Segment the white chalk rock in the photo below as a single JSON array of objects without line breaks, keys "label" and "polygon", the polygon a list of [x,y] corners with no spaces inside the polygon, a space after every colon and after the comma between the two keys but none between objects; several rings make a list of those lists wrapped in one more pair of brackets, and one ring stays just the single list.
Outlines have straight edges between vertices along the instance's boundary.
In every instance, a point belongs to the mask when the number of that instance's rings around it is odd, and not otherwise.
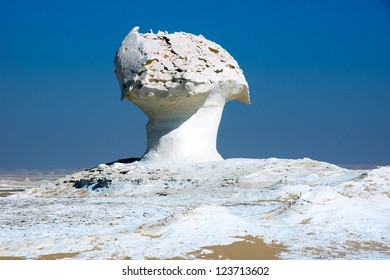
[{"label": "white chalk rock", "polygon": [[222,159],[216,148],[217,133],[222,113],[225,103],[231,100],[236,100],[249,104],[249,88],[242,71],[235,60],[220,46],[206,39],[201,35],[197,36],[192,34],[181,32],[170,34],[164,32],[140,34],[138,28],[134,28],[123,41],[118,50],[115,59],[115,72],[121,89],[122,99],[127,98],[145,112],[149,118],[147,126],[147,149],[142,159],[163,162],[196,162],[220,160]]}]

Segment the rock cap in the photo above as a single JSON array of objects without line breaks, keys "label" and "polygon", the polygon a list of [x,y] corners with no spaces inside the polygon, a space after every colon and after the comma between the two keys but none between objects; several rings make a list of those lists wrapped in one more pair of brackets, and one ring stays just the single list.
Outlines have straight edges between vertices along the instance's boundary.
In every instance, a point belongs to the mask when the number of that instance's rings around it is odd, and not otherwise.
[{"label": "rock cap", "polygon": [[249,104],[249,88],[242,71],[232,56],[218,44],[208,40],[201,35],[195,35],[183,32],[176,32],[172,34],[160,31],[156,34],[151,32],[144,34],[139,34],[136,26],[126,37],[117,51],[115,59],[116,75],[121,88],[121,97],[137,103],[136,99],[149,98],[170,101],[198,95],[220,95],[224,101],[237,100]]}]

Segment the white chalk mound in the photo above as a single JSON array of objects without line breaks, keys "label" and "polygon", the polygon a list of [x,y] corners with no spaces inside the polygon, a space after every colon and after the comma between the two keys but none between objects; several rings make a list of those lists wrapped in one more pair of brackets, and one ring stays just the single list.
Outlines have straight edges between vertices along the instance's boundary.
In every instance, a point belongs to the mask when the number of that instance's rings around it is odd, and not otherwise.
[{"label": "white chalk mound", "polygon": [[170,34],[164,32],[140,34],[135,27],[126,37],[118,49],[115,59],[115,71],[121,90],[122,99],[126,98],[139,107],[149,118],[147,126],[147,148],[143,159],[161,162],[194,162],[213,161],[222,159],[216,148],[217,133],[222,113],[225,103],[231,100],[236,100],[249,104],[249,88],[242,71],[235,60],[220,46],[200,36],[182,32]]},{"label": "white chalk mound", "polygon": [[[0,258],[17,258],[36,259],[42,258],[111,259],[275,259],[390,259],[390,167],[382,167],[372,170],[347,170],[328,163],[305,159],[271,159],[232,159],[216,162],[185,164],[179,166],[157,167],[145,162],[102,164],[97,167],[67,176],[55,182],[44,181],[40,186],[0,198]],[[23,186],[26,182],[19,180],[14,182],[14,186]],[[260,240],[264,241],[264,246],[257,246]]]}]

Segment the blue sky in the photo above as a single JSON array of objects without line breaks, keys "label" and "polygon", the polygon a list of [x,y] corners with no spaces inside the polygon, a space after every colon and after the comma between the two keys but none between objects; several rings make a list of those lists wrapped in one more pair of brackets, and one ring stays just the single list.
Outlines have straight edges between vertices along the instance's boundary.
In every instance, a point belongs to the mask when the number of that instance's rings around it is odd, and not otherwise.
[{"label": "blue sky", "polygon": [[269,1],[197,1],[10,1],[0,0],[0,169],[19,169],[85,168],[122,158],[142,156],[146,146],[146,116],[128,101],[120,101],[120,91],[114,73],[113,59],[117,48],[128,32],[136,25],[140,26],[140,32],[155,31],[183,31],[204,36],[222,46],[237,60],[249,83],[252,105],[230,102],[225,108],[218,136],[218,149],[224,158],[236,157],[265,158],[269,157],[290,158],[308,157],[337,164],[360,164],[379,165],[390,164],[390,2],[385,0]]}]

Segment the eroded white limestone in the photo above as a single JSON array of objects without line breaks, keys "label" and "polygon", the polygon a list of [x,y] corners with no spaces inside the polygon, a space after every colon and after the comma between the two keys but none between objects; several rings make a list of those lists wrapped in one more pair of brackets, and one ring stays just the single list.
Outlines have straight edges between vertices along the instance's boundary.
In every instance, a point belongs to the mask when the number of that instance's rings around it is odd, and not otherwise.
[{"label": "eroded white limestone", "polygon": [[[278,257],[285,259],[390,259],[390,253],[390,167],[383,167],[372,170],[347,170],[331,164],[307,159],[232,159],[216,162],[199,163],[166,167],[154,167],[144,161],[127,164],[116,163],[111,165],[102,164],[95,168],[70,175],[55,182],[46,182],[25,192],[17,192],[13,195],[0,198],[0,257],[12,256],[33,259],[43,255],[62,253],[71,253],[70,258],[87,259],[113,259],[180,258],[191,259],[198,258],[193,252],[215,245],[228,245],[246,236],[261,237],[266,244],[281,244],[287,249]],[[25,186],[26,182],[17,180],[11,186]],[[82,187],[75,185],[82,180],[86,183]]]},{"label": "eroded white limestone", "polygon": [[196,162],[220,160],[222,159],[216,148],[217,132],[225,103],[231,100],[235,100],[250,104],[248,86],[242,71],[235,60],[220,46],[206,39],[202,35],[197,36],[189,33],[178,32],[171,34],[164,32],[140,34],[135,27],[126,37],[118,49],[115,60],[116,76],[121,87],[122,99],[127,98],[145,112],[149,118],[147,126],[147,149],[143,158],[149,160],[161,162]]}]

